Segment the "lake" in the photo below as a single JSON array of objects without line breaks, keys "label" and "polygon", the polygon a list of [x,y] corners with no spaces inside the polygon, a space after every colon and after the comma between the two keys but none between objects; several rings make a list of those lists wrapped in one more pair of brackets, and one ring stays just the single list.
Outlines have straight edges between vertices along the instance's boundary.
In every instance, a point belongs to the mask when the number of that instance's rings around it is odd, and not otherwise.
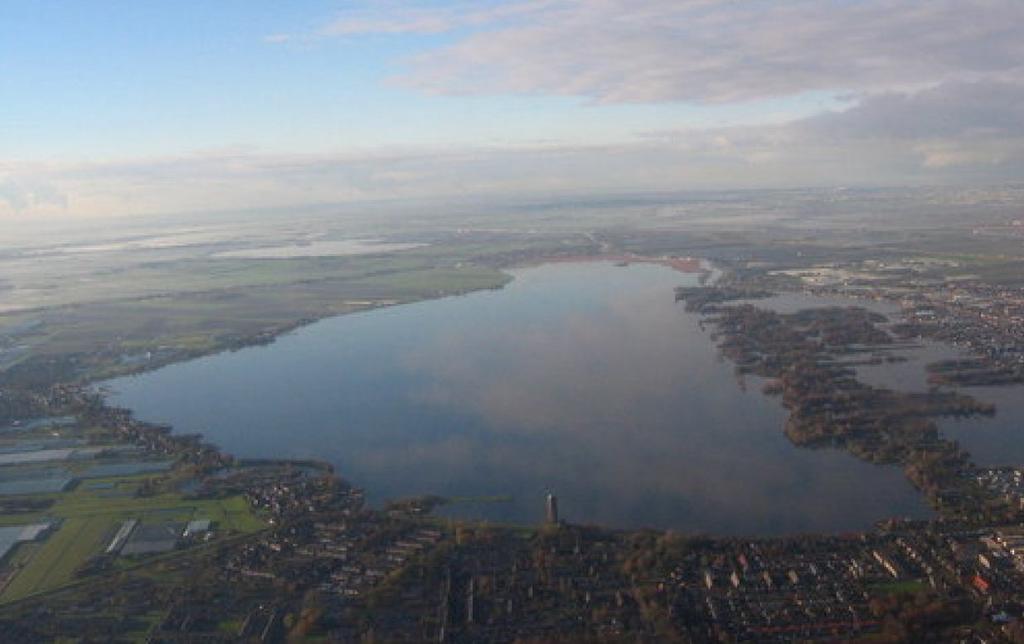
[{"label": "lake", "polygon": [[535,523],[543,519],[545,493],[555,492],[565,520],[626,528],[645,526],[722,534],[772,534],[865,529],[887,516],[929,517],[924,501],[895,467],[872,466],[835,449],[797,449],[782,434],[785,413],[778,401],[761,395],[759,382],[738,382],[731,364],[722,360],[699,318],[674,301],[674,286],[697,284],[697,276],[654,265],[550,264],[513,271],[515,280],[503,289],[352,314],[321,321],[279,338],[274,344],[207,357],[108,382],[111,403],[133,409],[141,419],[172,424],[176,431],[200,433],[238,457],[312,457],[330,460],[344,478],[366,489],[370,502],[428,493],[461,498],[508,497],[502,501],[458,503],[443,509],[445,513],[504,522]]}]

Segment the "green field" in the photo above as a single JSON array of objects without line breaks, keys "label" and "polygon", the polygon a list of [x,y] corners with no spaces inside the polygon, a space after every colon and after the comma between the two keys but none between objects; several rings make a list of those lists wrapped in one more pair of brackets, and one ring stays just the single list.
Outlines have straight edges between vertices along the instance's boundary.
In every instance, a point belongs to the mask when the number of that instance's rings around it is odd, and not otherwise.
[{"label": "green field", "polygon": [[880,583],[870,586],[870,590],[875,594],[880,595],[911,593],[916,593],[926,589],[927,585],[923,581],[917,580],[905,580],[901,581],[896,581],[885,583]]},{"label": "green field", "polygon": [[[0,525],[19,525],[47,519],[60,519],[60,528],[42,544],[24,544],[18,547],[11,562],[25,565],[0,596],[0,603],[12,601],[37,593],[54,589],[73,581],[76,570],[91,557],[102,552],[117,529],[125,520],[133,518],[146,522],[184,522],[200,518],[213,520],[217,532],[252,532],[265,527],[264,522],[254,514],[241,496],[210,500],[187,500],[176,494],[163,494],[150,497],[123,496],[119,497],[102,496],[104,491],[80,486],[76,490],[58,495],[56,503],[46,512],[27,515],[0,516]],[[138,477],[106,480],[129,488],[138,483]]]}]

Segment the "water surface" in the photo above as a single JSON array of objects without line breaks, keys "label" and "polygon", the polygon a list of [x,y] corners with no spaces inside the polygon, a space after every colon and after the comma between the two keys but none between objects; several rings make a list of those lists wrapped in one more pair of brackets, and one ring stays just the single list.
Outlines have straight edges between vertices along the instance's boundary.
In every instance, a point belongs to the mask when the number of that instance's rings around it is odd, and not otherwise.
[{"label": "water surface", "polygon": [[623,527],[649,526],[731,534],[858,530],[889,516],[927,516],[923,501],[896,468],[873,466],[836,450],[795,448],[781,433],[786,414],[776,400],[762,396],[757,382],[739,383],[729,362],[721,360],[699,317],[674,302],[673,287],[696,284],[696,277],[653,265],[616,266],[590,263],[549,265],[515,271],[515,280],[504,289],[326,319],[286,336],[271,345],[217,355],[110,382],[113,403],[134,409],[142,419],[171,423],[178,431],[199,433],[241,457],[317,457],[332,460],[341,475],[366,489],[371,501],[428,493],[457,497],[510,496],[511,501],[457,505],[447,511],[502,521],[534,523],[542,519],[544,493],[555,491],[566,520]]},{"label": "water surface", "polygon": [[287,259],[296,258],[346,256],[397,252],[421,247],[425,244],[415,243],[387,243],[376,240],[326,240],[281,246],[241,249],[225,251],[215,254],[214,257],[223,258],[258,259]]}]

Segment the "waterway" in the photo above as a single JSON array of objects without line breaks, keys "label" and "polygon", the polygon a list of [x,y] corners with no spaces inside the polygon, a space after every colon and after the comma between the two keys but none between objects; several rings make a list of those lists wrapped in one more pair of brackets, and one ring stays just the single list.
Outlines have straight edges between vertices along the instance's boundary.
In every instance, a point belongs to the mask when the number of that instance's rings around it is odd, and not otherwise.
[{"label": "waterway", "polygon": [[[957,441],[971,456],[978,466],[1024,466],[1024,386],[1018,385],[958,387],[958,391],[972,396],[978,400],[995,406],[995,417],[979,416],[968,418],[941,418],[936,421],[940,431],[945,437]],[[934,341],[922,340],[918,348],[900,352],[908,361],[890,365],[874,365],[858,368],[858,376],[872,385],[908,391],[926,391],[931,387],[925,367],[930,363],[945,360],[971,357],[969,353]]]},{"label": "waterway", "polygon": [[[1024,386],[1016,385],[960,387],[956,389],[983,402],[993,404],[996,410],[995,417],[979,416],[968,418],[937,418],[936,424],[944,437],[958,442],[971,456],[973,462],[980,466],[1024,466]],[[945,343],[920,338],[906,341],[904,348],[896,348],[892,353],[906,359],[901,362],[857,366],[856,371],[859,379],[873,386],[912,392],[924,392],[935,386],[928,381],[927,364],[945,360],[971,357],[970,353]],[[889,302],[837,297],[825,297],[796,293],[788,293],[750,302],[756,305],[785,313],[816,306],[858,306],[883,314],[893,321],[900,320],[900,310],[897,305]]]},{"label": "waterway", "polygon": [[514,271],[515,280],[503,289],[347,315],[306,326],[267,345],[216,355],[109,382],[112,403],[133,409],[141,419],[172,424],[178,432],[198,432],[238,457],[324,458],[335,464],[340,475],[366,489],[370,502],[428,493],[460,498],[501,497],[487,502],[454,504],[445,513],[503,522],[534,523],[542,519],[544,494],[555,492],[565,520],[627,528],[646,526],[722,534],[775,534],[811,531],[842,532],[867,528],[882,518],[929,516],[923,501],[897,468],[869,465],[835,449],[797,449],[782,434],[785,413],[777,400],[761,395],[759,382],[737,380],[732,364],[722,360],[699,318],[674,301],[674,286],[697,284],[697,276],[654,265],[548,264]]}]

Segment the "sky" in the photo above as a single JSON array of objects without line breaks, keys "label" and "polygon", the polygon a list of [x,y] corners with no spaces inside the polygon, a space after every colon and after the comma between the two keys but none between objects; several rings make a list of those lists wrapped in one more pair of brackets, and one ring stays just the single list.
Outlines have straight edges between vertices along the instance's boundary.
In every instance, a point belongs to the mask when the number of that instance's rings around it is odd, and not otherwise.
[{"label": "sky", "polygon": [[817,186],[987,184],[1021,179],[1024,162],[1024,7],[1022,0],[437,0],[424,1],[230,0],[4,0],[0,2],[0,218],[127,216],[416,198],[611,194],[648,191]]}]

